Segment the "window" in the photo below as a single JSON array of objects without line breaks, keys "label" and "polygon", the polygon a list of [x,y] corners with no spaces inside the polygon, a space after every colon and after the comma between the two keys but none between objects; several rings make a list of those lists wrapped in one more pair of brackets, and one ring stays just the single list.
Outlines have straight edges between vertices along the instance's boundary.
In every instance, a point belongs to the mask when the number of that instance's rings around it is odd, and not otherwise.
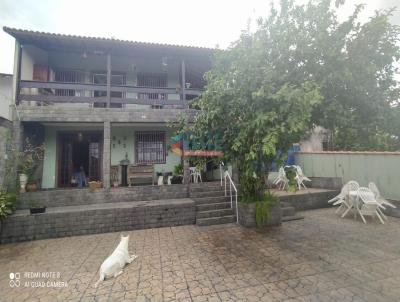
[{"label": "window", "polygon": [[[138,73],[137,78],[137,86],[141,87],[154,88],[166,88],[167,86],[167,74],[165,73],[146,73],[142,72],[144,73]],[[161,93],[139,93],[138,96],[139,99],[162,100],[168,99],[167,98],[167,94]]]},{"label": "window", "polygon": [[[82,83],[83,81],[83,74],[81,71],[73,70],[56,70],[55,73],[55,82],[74,83]],[[75,90],[67,89],[56,89],[55,91],[55,95],[60,96],[79,96],[80,92]]]},{"label": "window", "polygon": [[[107,73],[105,72],[99,72],[97,73],[93,73],[93,83],[95,84],[99,84],[105,86],[107,85]],[[121,73],[112,73],[111,76],[111,85],[117,85],[115,86],[121,85],[125,85],[125,75]],[[111,98],[125,98],[125,94],[121,92],[111,91]],[[94,97],[105,97],[107,96],[107,92],[105,91],[94,91],[93,94]],[[111,103],[110,107],[113,108],[121,108],[123,104],[119,103]],[[107,104],[103,103],[96,103],[95,102],[94,107],[101,107],[105,108]]]},{"label": "window", "polygon": [[166,161],[165,132],[136,132],[136,144],[135,142],[136,150],[136,164],[146,164],[165,163]]}]

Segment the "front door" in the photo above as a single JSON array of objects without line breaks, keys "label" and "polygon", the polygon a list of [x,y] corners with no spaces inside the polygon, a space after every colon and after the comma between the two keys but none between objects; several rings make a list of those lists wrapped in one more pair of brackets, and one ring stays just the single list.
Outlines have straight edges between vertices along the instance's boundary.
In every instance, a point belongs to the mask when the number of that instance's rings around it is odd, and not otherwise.
[{"label": "front door", "polygon": [[100,181],[102,173],[102,134],[94,132],[69,132],[67,133],[59,133],[58,138],[58,148],[59,152],[58,157],[58,187],[65,187],[76,186],[77,182],[73,180],[77,174],[84,175],[84,178],[88,181]]}]

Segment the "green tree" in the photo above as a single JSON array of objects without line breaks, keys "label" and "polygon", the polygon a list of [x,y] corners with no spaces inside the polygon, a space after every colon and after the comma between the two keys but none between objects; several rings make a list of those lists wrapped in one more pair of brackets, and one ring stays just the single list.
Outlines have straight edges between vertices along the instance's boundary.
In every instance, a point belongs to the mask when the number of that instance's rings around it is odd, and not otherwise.
[{"label": "green tree", "polygon": [[[398,26],[390,24],[389,20],[392,10],[378,12],[366,22],[362,24],[358,17],[364,6],[359,4],[345,22],[339,22],[333,0],[310,1],[307,5],[295,5],[293,0],[281,0],[279,11],[272,7],[268,18],[261,20],[256,34],[269,42],[267,46],[274,59],[270,63],[284,75],[283,80],[290,83],[300,83],[306,80],[312,80],[319,88],[323,98],[320,104],[314,107],[311,121],[330,130],[334,139],[333,143],[336,149],[378,149],[382,150],[393,149],[398,146],[399,124],[391,122],[400,118],[395,108],[399,106],[400,87],[394,76],[397,70],[395,62],[400,59],[399,44],[400,31]],[[345,0],[335,1],[336,7],[342,6]]]},{"label": "green tree", "polygon": [[[220,52],[216,55],[214,67],[206,75],[207,89],[195,103],[195,107],[201,110],[196,117],[193,129],[198,135],[213,131],[220,130],[226,158],[237,165],[240,177],[241,189],[244,195],[251,196],[261,194],[264,182],[273,160],[279,156],[277,150],[285,151],[295,142],[299,140],[307,129],[311,118],[312,108],[320,102],[321,96],[317,87],[313,81],[291,82],[286,80],[286,72],[275,68],[276,54],[271,52],[269,45],[271,41],[260,31],[255,34],[243,33],[240,39],[227,51]],[[282,51],[291,51],[287,49]]]}]

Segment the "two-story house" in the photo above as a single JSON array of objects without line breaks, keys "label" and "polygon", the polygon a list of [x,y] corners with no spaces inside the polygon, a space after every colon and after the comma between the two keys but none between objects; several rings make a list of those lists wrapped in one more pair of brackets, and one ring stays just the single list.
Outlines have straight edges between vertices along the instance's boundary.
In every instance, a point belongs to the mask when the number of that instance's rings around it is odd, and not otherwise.
[{"label": "two-story house", "polygon": [[172,172],[175,166],[181,163],[181,155],[173,153],[169,146],[173,131],[168,125],[179,113],[192,114],[188,107],[188,102],[200,94],[205,84],[202,76],[211,66],[212,49],[197,47],[137,42],[114,39],[97,38],[56,34],[16,29],[4,27],[4,31],[15,38],[15,60],[14,64],[13,97],[16,105],[14,115],[14,132],[21,143],[23,137],[35,137],[36,141],[43,142],[45,146],[43,165],[37,177],[41,187],[45,189],[70,187],[77,184],[73,177],[77,171],[83,171],[89,181],[101,181],[104,188],[109,188],[117,170],[119,183],[125,185],[129,182],[121,162],[133,166],[151,166],[154,174],[158,172]]}]

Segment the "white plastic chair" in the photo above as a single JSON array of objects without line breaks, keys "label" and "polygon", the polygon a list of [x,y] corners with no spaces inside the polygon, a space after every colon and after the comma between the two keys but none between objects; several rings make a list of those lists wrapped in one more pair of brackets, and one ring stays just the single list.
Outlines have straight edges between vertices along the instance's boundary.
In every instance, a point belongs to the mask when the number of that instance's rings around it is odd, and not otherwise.
[{"label": "white plastic chair", "polygon": [[346,215],[353,207],[356,208],[357,199],[358,193],[357,194],[356,196],[350,196],[350,193],[351,191],[358,192],[358,190],[360,186],[359,186],[358,182],[352,180],[346,183],[347,190],[347,194],[345,198],[345,202],[342,203],[343,206],[347,208],[344,213],[343,212],[342,218],[346,216]]},{"label": "white plastic chair", "polygon": [[384,222],[380,214],[379,204],[376,200],[373,192],[368,188],[364,187],[360,187],[358,190],[358,196],[362,202],[361,204],[357,205],[357,210],[361,217],[364,223],[366,223],[366,221],[364,217],[364,215],[369,216],[377,216],[381,223],[384,224]]},{"label": "white plastic chair", "polygon": [[339,213],[341,209],[346,208],[346,211],[344,215],[346,215],[349,210],[350,210],[352,206],[349,194],[351,190],[352,191],[357,191],[359,186],[358,182],[352,181],[347,182],[342,188],[340,193],[336,196],[327,202],[329,203],[333,203],[334,206],[339,205],[340,205],[336,211],[335,213]]},{"label": "white plastic chair", "polygon": [[279,188],[277,189],[283,190],[287,185],[289,181],[286,175],[285,171],[283,167],[280,167],[279,169],[277,178],[273,181],[273,185],[274,184]]},{"label": "white plastic chair", "polygon": [[369,184],[369,189],[374,193],[376,201],[381,205],[385,206],[385,205],[389,206],[393,208],[396,208],[396,206],[391,203],[384,198],[380,193],[380,192],[375,183],[371,182]]},{"label": "white plastic chair", "polygon": [[200,179],[200,182],[202,182],[202,179],[200,170],[196,167],[191,167],[189,168],[190,172],[190,178],[192,179],[193,183],[198,183]]},{"label": "white plastic chair", "polygon": [[295,179],[296,179],[299,190],[301,189],[301,186],[303,186],[306,190],[307,188],[304,183],[304,181],[312,182],[311,181],[311,180],[303,174],[303,172],[300,166],[294,166],[296,170],[296,174]]}]

